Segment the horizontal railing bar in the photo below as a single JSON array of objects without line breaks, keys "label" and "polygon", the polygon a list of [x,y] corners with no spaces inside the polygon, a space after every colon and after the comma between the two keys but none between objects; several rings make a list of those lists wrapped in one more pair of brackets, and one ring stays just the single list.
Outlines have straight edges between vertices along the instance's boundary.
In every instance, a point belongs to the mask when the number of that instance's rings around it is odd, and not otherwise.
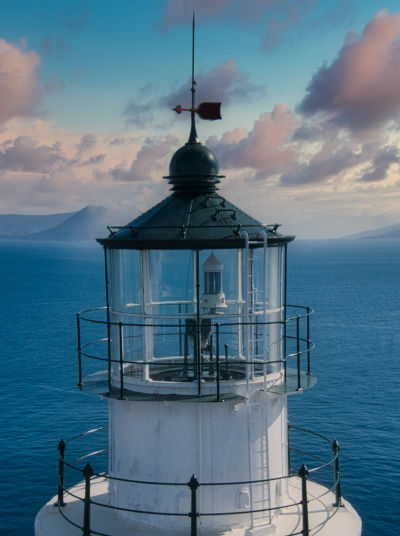
[{"label": "horizontal railing bar", "polygon": [[94,456],[108,451],[108,447],[104,449],[98,450],[82,456],[74,459],[71,463],[75,463],[80,461]]},{"label": "horizontal railing bar", "polygon": [[327,461],[312,454],[292,447],[288,448],[291,452],[295,452],[299,454],[302,454],[306,456],[314,459],[318,461],[323,463],[324,465],[320,467],[327,466],[332,463],[333,463],[334,459],[333,459],[328,462]]},{"label": "horizontal railing bar", "polygon": [[291,478],[296,475],[283,475],[285,476],[277,477],[273,477],[269,479],[264,479],[248,481],[240,481],[224,482],[212,483],[208,482],[200,483],[201,486],[216,486],[239,485],[254,484],[271,482],[279,480],[283,480]]},{"label": "horizontal railing bar", "polygon": [[[118,326],[122,323],[122,326],[135,327],[172,328],[184,327],[178,323],[170,324],[160,324],[152,322],[153,318],[148,317],[146,323],[146,319],[140,323],[112,321],[92,319],[88,319],[81,316],[79,320],[94,324],[105,325]],[[220,327],[235,326],[254,326],[283,325],[291,320],[289,319],[285,321],[281,320],[273,321],[246,322],[242,321],[238,322],[224,322],[223,319],[219,319],[215,323],[211,323],[211,327],[216,327],[216,325],[220,323]],[[196,321],[196,317],[192,315],[181,318],[187,318]],[[201,319],[206,318],[210,318],[208,317],[201,317]]]},{"label": "horizontal railing bar", "polygon": [[289,423],[288,425],[290,429],[294,429],[300,431],[302,431],[311,435],[313,435],[322,439],[330,444],[331,444],[331,440],[325,436],[317,432],[312,431]]},{"label": "horizontal railing bar", "polygon": [[[131,365],[139,365],[176,366],[181,366],[183,362],[184,356],[179,356],[170,361],[166,361],[164,357],[156,358],[150,361],[136,361],[124,360],[124,364]],[[244,365],[249,364],[262,367],[262,366],[274,364],[279,363],[284,364],[285,360],[264,361],[258,360],[244,361],[246,360],[228,358],[228,364],[237,364]],[[108,361],[112,363],[118,363],[121,361],[114,359],[110,359],[109,361],[107,357],[92,356],[93,355],[82,352],[81,351],[81,355],[88,358],[97,360],[102,361]],[[201,365],[206,365],[210,364],[210,361],[202,360],[200,362]]]},{"label": "horizontal railing bar", "polygon": [[76,435],[72,437],[66,441],[65,442],[66,445],[75,440],[88,435],[95,433],[99,431],[106,430],[108,429],[108,426],[104,426],[100,427],[94,428]]},{"label": "horizontal railing bar", "polygon": [[[107,508],[114,510],[123,511],[134,513],[145,514],[150,515],[173,516],[181,516],[188,517],[188,513],[161,512],[135,509],[132,509],[124,507],[95,502],[95,501],[91,500],[91,504]],[[185,485],[187,488],[187,483]]]},{"label": "horizontal railing bar", "polygon": [[255,509],[239,511],[229,512],[221,512],[211,513],[207,512],[203,513],[204,512],[199,512],[199,516],[208,516],[206,517],[212,516],[235,515],[251,514],[254,513],[266,512],[283,509],[301,505],[303,501],[299,501],[286,505],[271,507],[260,509]]}]

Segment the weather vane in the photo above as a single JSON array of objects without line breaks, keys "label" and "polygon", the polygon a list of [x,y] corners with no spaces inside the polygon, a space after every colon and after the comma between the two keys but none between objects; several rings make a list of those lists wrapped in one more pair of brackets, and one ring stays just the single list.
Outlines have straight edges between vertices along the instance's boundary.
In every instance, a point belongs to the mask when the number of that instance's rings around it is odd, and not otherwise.
[{"label": "weather vane", "polygon": [[195,15],[193,12],[192,35],[192,84],[191,88],[192,96],[192,104],[190,108],[185,108],[179,105],[172,109],[179,114],[183,111],[187,111],[191,112],[192,120],[192,125],[194,125],[194,121],[195,113],[197,113],[200,118],[208,120],[214,120],[221,119],[221,115],[220,111],[221,103],[219,102],[206,102],[200,103],[196,108],[195,103],[196,82],[194,78],[195,45]]}]

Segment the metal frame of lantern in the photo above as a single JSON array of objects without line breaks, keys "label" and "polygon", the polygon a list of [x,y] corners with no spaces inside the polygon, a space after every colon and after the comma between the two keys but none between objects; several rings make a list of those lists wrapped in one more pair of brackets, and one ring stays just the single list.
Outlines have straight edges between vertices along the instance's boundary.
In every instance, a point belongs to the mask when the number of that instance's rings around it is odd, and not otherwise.
[{"label": "metal frame of lantern", "polygon": [[[192,300],[151,301],[151,289],[152,277],[150,259],[153,250],[136,250],[140,260],[141,273],[140,279],[144,292],[141,312],[114,310],[110,304],[109,287],[109,255],[116,252],[105,247],[107,294],[106,318],[107,334],[95,340],[82,339],[82,322],[104,322],[85,313],[78,314],[79,362],[79,386],[93,391],[96,386],[104,395],[108,390],[109,396],[135,397],[135,383],[134,378],[151,382],[152,386],[146,391],[150,396],[156,380],[164,383],[164,396],[183,388],[183,396],[194,396],[216,394],[220,399],[221,389],[232,387],[235,380],[227,371],[232,367],[242,371],[236,377],[236,382],[244,378],[248,381],[262,375],[265,388],[268,374],[283,373],[275,379],[272,389],[290,392],[309,387],[316,381],[311,374],[310,353],[313,347],[310,338],[310,307],[297,307],[297,313],[288,317],[286,298],[286,255],[287,247],[284,239],[278,248],[268,248],[268,238],[265,231],[262,241],[252,242],[258,248],[252,248],[246,230],[241,238],[244,248],[232,248],[237,258],[237,281],[243,281],[243,289],[239,287],[236,299],[231,301],[227,295],[223,312],[206,311],[201,294],[201,276],[200,249],[189,250],[193,269]],[[104,374],[82,379],[82,358],[91,358],[101,362],[105,360],[104,353],[95,350],[101,345],[107,345],[107,390],[104,379]],[[267,302],[267,282],[269,276],[267,266],[269,249],[274,252],[277,274],[271,285],[279,290],[278,302],[271,308]],[[175,338],[175,347],[178,351],[166,356],[153,355],[157,331],[173,330],[168,333],[168,339]],[[261,300],[255,299],[256,289],[250,287],[254,274],[249,273],[255,264],[255,254],[258,250],[260,259],[262,278]],[[136,340],[136,347],[141,353],[132,358],[125,340],[136,337],[143,340],[140,345]],[[291,371],[289,381],[287,375],[287,358],[296,358],[295,373]],[[152,313],[153,306],[174,308],[171,313]],[[229,345],[224,338],[224,330],[229,332]],[[231,305],[236,305],[236,311],[226,311]],[[137,385],[143,393],[144,386],[141,380]],[[228,354],[233,347],[238,350],[232,355]],[[207,342],[209,357],[204,355]],[[179,382],[187,382],[186,386],[177,386]],[[213,374],[202,373],[208,368]],[[308,361],[302,365],[302,355]],[[276,278],[281,278],[281,284],[277,284]],[[190,345],[194,351],[189,355]],[[286,332],[292,326],[291,334]],[[127,248],[116,251],[126,252]],[[223,359],[223,369],[219,366]],[[215,368],[221,371],[218,375]],[[174,386],[167,387],[172,382]]]}]

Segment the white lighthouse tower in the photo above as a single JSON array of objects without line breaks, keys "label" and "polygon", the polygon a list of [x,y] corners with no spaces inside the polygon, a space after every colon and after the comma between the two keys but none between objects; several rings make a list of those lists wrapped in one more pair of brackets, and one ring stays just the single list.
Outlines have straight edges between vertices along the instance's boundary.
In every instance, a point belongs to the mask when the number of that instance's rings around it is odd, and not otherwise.
[{"label": "white lighthouse tower", "polygon": [[[109,237],[98,240],[105,251],[106,307],[78,314],[78,387],[107,399],[109,408],[108,445],[96,441],[96,429],[81,437],[93,439],[93,450],[78,457],[68,457],[75,441],[60,440],[58,493],[39,511],[35,524],[35,536],[170,536],[174,535],[287,536],[293,535],[360,536],[362,522],[353,507],[341,496],[338,443],[327,441],[318,433],[311,435],[323,445],[320,454],[307,458],[308,441],[301,439],[306,431],[288,425],[287,396],[306,390],[316,382],[311,372],[310,307],[287,305],[287,245],[295,237],[279,234],[276,225],[263,225],[221,196],[216,188],[221,179],[215,154],[198,141],[195,126],[194,99],[191,110],[192,125],[188,142],[172,156],[168,178],[172,191],[170,196],[124,227],[111,228]],[[97,466],[97,455],[105,447],[108,451],[108,467]],[[300,451],[305,461],[294,467],[292,453]]]}]

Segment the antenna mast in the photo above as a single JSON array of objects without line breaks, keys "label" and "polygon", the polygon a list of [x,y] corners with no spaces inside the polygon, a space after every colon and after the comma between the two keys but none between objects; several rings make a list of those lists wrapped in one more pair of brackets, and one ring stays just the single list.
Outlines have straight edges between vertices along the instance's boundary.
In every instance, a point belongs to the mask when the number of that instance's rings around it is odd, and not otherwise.
[{"label": "antenna mast", "polygon": [[194,78],[194,73],[195,51],[195,14],[193,11],[192,28],[192,81],[191,90],[192,94],[191,117],[191,129],[188,142],[190,144],[200,143],[199,142],[197,135],[195,124],[195,102],[196,82]]},{"label": "antenna mast", "polygon": [[185,108],[178,104],[173,110],[179,114],[183,111],[191,111],[191,129],[189,137],[188,144],[195,144],[200,143],[198,139],[195,124],[195,116],[196,112],[202,119],[212,120],[221,119],[220,109],[221,103],[219,102],[203,102],[196,108],[195,104],[196,82],[194,75],[195,63],[195,14],[193,11],[192,28],[192,65],[191,90],[192,96],[190,108]]}]

